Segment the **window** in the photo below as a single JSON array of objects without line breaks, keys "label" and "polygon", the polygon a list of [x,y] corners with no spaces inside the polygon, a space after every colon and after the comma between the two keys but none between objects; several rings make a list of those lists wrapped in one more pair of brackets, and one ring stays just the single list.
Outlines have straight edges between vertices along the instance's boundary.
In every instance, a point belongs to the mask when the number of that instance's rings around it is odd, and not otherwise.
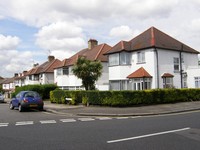
[{"label": "window", "polygon": [[57,69],[57,75],[62,75],[62,68],[58,68],[60,69]]},{"label": "window", "polygon": [[119,65],[119,53],[115,53],[117,54],[113,54],[109,55],[109,66],[112,66]]},{"label": "window", "polygon": [[140,90],[151,89],[151,78],[134,78],[136,79],[132,79],[132,90]]},{"label": "window", "polygon": [[195,88],[200,88],[200,77],[196,77],[194,78],[195,80]]},{"label": "window", "polygon": [[137,62],[140,63],[144,63],[145,61],[145,52],[137,52]]},{"label": "window", "polygon": [[174,71],[179,71],[179,58],[174,58]]},{"label": "window", "polygon": [[163,88],[172,88],[173,86],[173,77],[164,77],[163,80]]},{"label": "window", "polygon": [[120,90],[120,81],[110,81],[110,90]]},{"label": "window", "polygon": [[69,71],[68,67],[64,67],[66,68],[63,68],[63,75],[69,75]]},{"label": "window", "polygon": [[121,52],[120,55],[120,65],[130,65],[131,63],[131,57],[130,53],[125,52]]},{"label": "window", "polygon": [[110,90],[128,90],[129,88],[129,80],[116,80],[114,81],[110,81]]},{"label": "window", "polygon": [[63,67],[65,68],[61,68],[57,69],[57,75],[69,75],[69,68],[67,67]]}]

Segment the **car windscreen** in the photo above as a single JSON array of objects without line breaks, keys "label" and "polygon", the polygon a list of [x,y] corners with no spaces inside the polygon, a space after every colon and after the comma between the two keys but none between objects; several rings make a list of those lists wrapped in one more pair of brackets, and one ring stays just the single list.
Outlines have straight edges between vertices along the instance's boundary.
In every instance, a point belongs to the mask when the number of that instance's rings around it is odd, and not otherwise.
[{"label": "car windscreen", "polygon": [[25,94],[24,92],[24,97],[35,97],[33,98],[39,97],[39,94],[35,92],[26,92]]}]

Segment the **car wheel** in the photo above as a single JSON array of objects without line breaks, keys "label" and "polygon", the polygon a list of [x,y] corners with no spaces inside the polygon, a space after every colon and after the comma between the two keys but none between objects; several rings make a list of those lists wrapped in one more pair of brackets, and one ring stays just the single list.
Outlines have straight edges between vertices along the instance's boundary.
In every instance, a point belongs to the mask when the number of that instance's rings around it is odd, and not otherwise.
[{"label": "car wheel", "polygon": [[39,110],[42,111],[43,111],[43,106],[39,107]]},{"label": "car wheel", "polygon": [[18,108],[20,113],[21,112],[23,111],[23,108],[20,104]]},{"label": "car wheel", "polygon": [[13,102],[10,102],[9,107],[12,111],[14,108],[13,104],[11,103]]}]

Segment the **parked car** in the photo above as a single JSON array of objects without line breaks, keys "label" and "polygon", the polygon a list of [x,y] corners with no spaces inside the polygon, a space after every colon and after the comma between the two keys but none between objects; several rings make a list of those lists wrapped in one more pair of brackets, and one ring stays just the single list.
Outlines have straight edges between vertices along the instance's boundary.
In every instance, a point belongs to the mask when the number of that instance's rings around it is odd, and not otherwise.
[{"label": "parked car", "polygon": [[44,110],[43,109],[44,104],[42,99],[38,93],[34,91],[22,91],[18,93],[15,97],[11,99],[9,106],[10,109],[15,109],[13,108],[18,107],[20,113],[21,112],[25,109],[28,108],[35,108],[40,110]]},{"label": "parked car", "polygon": [[4,100],[4,96],[1,92],[0,95],[0,102],[2,102],[3,104]]}]

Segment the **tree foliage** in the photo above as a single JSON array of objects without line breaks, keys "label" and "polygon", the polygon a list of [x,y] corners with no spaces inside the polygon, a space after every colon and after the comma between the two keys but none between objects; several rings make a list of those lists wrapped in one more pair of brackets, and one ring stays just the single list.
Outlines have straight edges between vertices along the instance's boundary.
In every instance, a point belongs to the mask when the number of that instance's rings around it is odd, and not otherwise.
[{"label": "tree foliage", "polygon": [[84,57],[80,57],[77,61],[72,70],[75,76],[76,76],[80,79],[82,79],[82,83],[86,90],[94,90],[95,88],[95,83],[99,78],[102,74],[102,69],[103,67],[100,61],[91,61],[87,59]]}]

